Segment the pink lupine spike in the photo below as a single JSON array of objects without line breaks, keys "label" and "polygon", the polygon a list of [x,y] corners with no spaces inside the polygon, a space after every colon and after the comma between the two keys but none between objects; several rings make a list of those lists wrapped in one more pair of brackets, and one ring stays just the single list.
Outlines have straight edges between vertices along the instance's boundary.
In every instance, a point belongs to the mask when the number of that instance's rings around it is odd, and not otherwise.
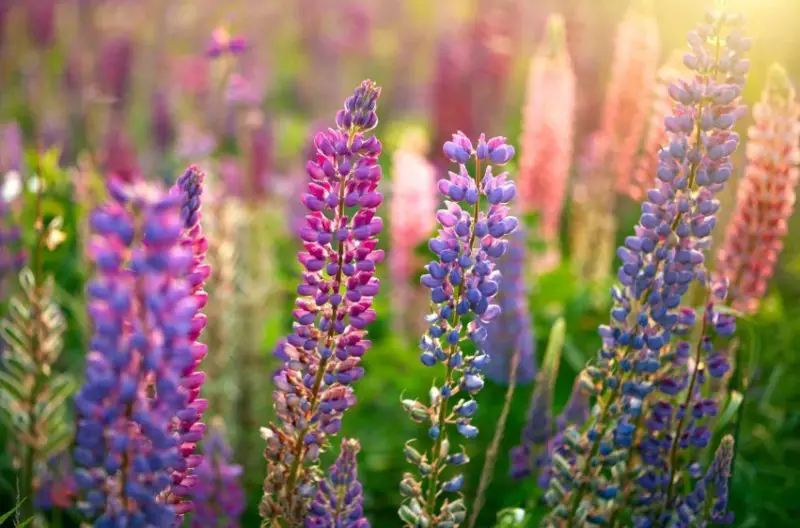
[{"label": "pink lupine spike", "polygon": [[648,96],[651,92],[657,69],[660,47],[657,21],[653,15],[652,0],[633,0],[626,14],[617,29],[613,64],[602,116],[601,127],[610,139],[613,156],[611,161],[619,192],[625,192],[632,177],[636,154],[644,134],[649,108]]},{"label": "pink lupine spike", "polygon": [[638,201],[642,199],[647,191],[654,185],[658,164],[658,152],[668,141],[668,134],[664,127],[664,116],[670,114],[672,110],[672,100],[668,92],[668,86],[679,80],[682,73],[683,53],[676,50],[671,54],[669,59],[658,70],[650,104],[650,112],[641,152],[636,162],[636,167],[633,173],[632,179],[626,188],[618,187],[619,191]]},{"label": "pink lupine spike", "polygon": [[573,148],[573,136],[576,84],[576,80],[571,61],[565,46],[564,19],[559,15],[551,15],[548,21],[548,36],[532,59],[528,76],[526,100],[523,116],[523,131],[521,141],[521,161],[519,181],[520,202],[523,212],[536,211],[540,213],[541,236],[548,242],[555,242],[558,235]]},{"label": "pink lupine spike", "polygon": [[737,204],[726,232],[725,242],[718,255],[717,266],[718,272],[730,281],[733,307],[751,313],[757,310],[783,246],[782,239],[787,231],[787,223],[793,212],[800,159],[800,106],[795,99],[795,89],[783,68],[776,64],[770,69],[768,81],[760,100],[753,108],[754,124],[748,130],[747,158],[748,162],[743,179],[739,186]]}]

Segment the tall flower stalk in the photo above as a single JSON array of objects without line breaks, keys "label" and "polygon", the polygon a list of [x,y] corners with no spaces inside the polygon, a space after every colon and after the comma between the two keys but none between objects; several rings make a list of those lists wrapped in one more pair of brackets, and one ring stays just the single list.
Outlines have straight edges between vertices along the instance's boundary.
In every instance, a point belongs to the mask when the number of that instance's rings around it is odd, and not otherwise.
[{"label": "tall flower stalk", "polygon": [[[519,200],[521,212],[539,212],[539,227],[542,239],[552,245],[557,244],[572,157],[576,87],[576,79],[566,46],[565,25],[563,17],[552,14],[548,20],[547,35],[532,59],[528,75],[525,105],[523,112],[523,130],[520,142],[521,152],[519,183]],[[548,256],[537,268],[550,267],[560,259],[558,249],[551,246]]]},{"label": "tall flower stalk", "polygon": [[[597,360],[583,370],[580,382],[598,399],[592,416],[582,432],[572,426],[564,432],[567,453],[553,459],[556,472],[545,497],[552,510],[545,522],[550,526],[571,526],[620,522],[619,511],[624,504],[636,525],[668,524],[675,521],[674,480],[683,478],[691,460],[663,452],[676,441],[679,449],[686,449],[681,417],[696,398],[692,382],[714,352],[705,347],[705,337],[695,349],[688,338],[695,321],[694,311],[680,306],[693,280],[706,284],[705,256],[719,203],[713,196],[723,188],[732,171],[730,158],[740,140],[731,129],[744,109],[737,103],[750,62],[742,58],[750,43],[741,33],[742,17],[714,10],[688,37],[691,50],[683,60],[696,74],[689,80],[671,84],[668,91],[675,102],[672,114],[664,119],[670,142],[659,153],[658,185],[647,193],[638,225],[616,254],[623,261],[618,273],[619,285],[612,289],[611,323],[598,329],[603,341]],[[670,424],[656,435],[664,441],[651,446],[655,415]],[[702,407],[703,415],[713,412],[713,407]],[[696,351],[695,361],[687,361],[691,351]],[[711,319],[719,332],[718,319]]]},{"label": "tall flower stalk", "polygon": [[260,511],[266,526],[298,526],[303,520],[314,494],[319,475],[318,458],[327,443],[327,437],[339,431],[343,412],[355,403],[352,384],[365,374],[359,362],[371,344],[366,338],[366,326],[376,318],[371,302],[379,289],[379,280],[374,276],[376,265],[384,259],[383,251],[377,248],[377,236],[384,226],[376,211],[383,199],[377,188],[381,178],[381,169],[377,162],[382,146],[375,136],[366,136],[378,123],[376,110],[380,89],[371,81],[363,81],[336,116],[337,127],[315,136],[316,156],[306,165],[310,180],[302,201],[309,211],[300,235],[304,243],[298,259],[304,270],[293,314],[295,322],[283,348],[286,360],[274,378],[276,389],[273,394],[277,420],[265,429],[267,471]]},{"label": "tall flower stalk", "polygon": [[[401,492],[406,499],[398,514],[407,526],[442,525],[457,526],[466,519],[466,507],[461,497],[452,501],[446,497],[440,506],[440,497],[458,493],[464,481],[463,474],[446,475],[449,466],[466,465],[468,458],[463,448],[451,451],[450,432],[453,427],[465,438],[474,438],[479,431],[470,421],[478,408],[474,397],[484,385],[482,370],[491,359],[483,348],[487,333],[486,325],[500,314],[500,307],[492,302],[500,287],[501,275],[495,268],[495,261],[507,251],[507,241],[503,239],[517,228],[518,220],[510,215],[508,205],[517,192],[507,173],[493,175],[493,166],[505,165],[514,156],[514,149],[501,137],[487,139],[481,135],[476,146],[461,132],[444,144],[444,152],[449,161],[459,164],[459,172],[450,172],[449,177],[438,182],[438,190],[446,198],[445,209],[438,210],[437,219],[441,227],[437,237],[430,240],[429,247],[436,256],[427,266],[421,282],[431,290],[432,312],[425,318],[430,326],[420,342],[422,363],[429,367],[444,365],[444,380],[441,386],[431,387],[429,407],[416,400],[404,400],[403,405],[413,421],[429,424],[428,435],[433,441],[430,450],[423,454],[414,447],[414,441],[408,441],[405,450],[406,460],[417,468],[419,477],[406,472],[401,483]],[[461,344],[470,339],[477,349],[471,354]],[[466,163],[475,163],[475,177],[469,174]]]},{"label": "tall flower stalk", "polygon": [[755,123],[748,131],[747,155],[748,164],[738,190],[738,200],[731,222],[726,231],[724,244],[717,256],[717,271],[731,282],[733,307],[751,314],[757,310],[782,249],[782,239],[788,231],[788,223],[793,211],[798,181],[800,157],[800,106],[796,100],[795,90],[785,70],[777,64],[771,67],[767,83],[760,100],[753,108]]},{"label": "tall flower stalk", "polygon": [[[193,387],[183,378],[183,373],[199,359],[190,337],[193,320],[201,302],[192,292],[190,283],[184,279],[192,263],[192,254],[181,245],[183,222],[180,214],[181,198],[177,193],[167,193],[141,182],[127,186],[114,179],[109,182],[110,201],[92,214],[91,223],[95,235],[88,249],[95,265],[95,275],[89,283],[89,313],[95,325],[87,359],[85,383],[75,398],[77,428],[73,455],[77,466],[75,477],[80,496],[79,509],[99,526],[142,525],[168,526],[177,520],[175,509],[162,499],[173,483],[172,474],[186,466],[178,436],[174,434],[174,419],[186,407]],[[202,432],[195,431],[197,441]]]}]

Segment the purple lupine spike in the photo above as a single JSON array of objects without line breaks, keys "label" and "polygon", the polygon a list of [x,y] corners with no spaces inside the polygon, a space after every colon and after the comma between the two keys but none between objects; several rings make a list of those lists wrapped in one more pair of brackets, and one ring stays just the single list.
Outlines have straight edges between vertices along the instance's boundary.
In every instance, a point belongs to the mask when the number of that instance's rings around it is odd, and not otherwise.
[{"label": "purple lupine spike", "polygon": [[79,509],[94,520],[96,526],[169,525],[176,519],[175,509],[159,500],[172,483],[171,473],[183,465],[178,439],[172,432],[172,422],[177,413],[187,405],[187,389],[180,375],[195,361],[190,334],[198,304],[185,277],[193,257],[181,244],[180,197],[139,182],[129,186],[113,178],[108,185],[110,201],[92,214],[90,222],[95,234],[88,249],[97,273],[88,285],[89,311],[94,329],[87,358],[86,382],[75,397],[77,431],[73,455],[76,465],[75,478],[79,491]]},{"label": "purple lupine spike", "polygon": [[716,451],[711,465],[704,476],[696,483],[694,489],[683,498],[680,505],[676,508],[677,526],[689,526],[728,525],[732,524],[734,520],[734,513],[728,510],[728,489],[734,454],[734,438],[730,435],[725,435]]},{"label": "purple lupine spike", "polygon": [[516,378],[518,383],[529,383],[535,377],[535,341],[532,318],[528,303],[529,290],[524,276],[527,262],[526,237],[525,230],[520,226],[510,237],[507,251],[497,262],[497,267],[503,278],[503,286],[498,294],[498,304],[502,309],[497,321],[487,325],[487,337],[485,348],[491,359],[485,371],[488,378],[499,383],[508,383],[509,365],[515,351],[519,347],[519,365]]},{"label": "purple lupine spike", "polygon": [[203,528],[211,526],[224,526],[228,528],[237,528],[241,525],[239,519],[245,508],[245,493],[240,481],[242,473],[242,466],[231,463],[232,452],[226,440],[221,426],[212,426],[212,430],[203,442],[202,451],[202,461],[194,470],[195,483],[191,489],[191,494],[194,510],[189,523],[190,528]]},{"label": "purple lupine spike", "polygon": [[56,0],[26,0],[22,5],[24,6],[28,33],[30,39],[38,48],[47,49],[54,43],[56,26],[55,21],[56,10],[58,3]]},{"label": "purple lupine spike", "polygon": [[320,481],[316,496],[311,505],[309,513],[304,522],[305,528],[325,528],[329,527],[348,528],[369,528],[371,523],[364,517],[362,488],[357,476],[357,465],[356,456],[360,449],[360,443],[354,439],[342,439],[340,453],[335,462],[330,468],[327,478]]},{"label": "purple lupine spike", "polygon": [[154,146],[158,152],[165,153],[170,152],[171,148],[175,141],[176,133],[174,118],[168,95],[165,91],[158,91],[153,94],[151,105],[150,126]]},{"label": "purple lupine spike", "polygon": [[134,48],[130,38],[125,35],[119,35],[111,38],[102,45],[97,64],[97,76],[98,82],[105,95],[112,98],[116,108],[125,108],[131,89],[131,78],[134,55]]},{"label": "purple lupine spike", "polygon": [[317,134],[315,138],[316,157],[307,163],[308,187],[301,199],[309,212],[299,234],[304,243],[298,259],[304,270],[295,305],[293,332],[287,337],[283,352],[288,359],[274,377],[276,389],[273,394],[277,419],[265,432],[267,439],[266,456],[268,464],[260,513],[267,523],[280,519],[292,525],[301,524],[313,495],[319,455],[329,436],[338,433],[344,411],[355,403],[352,384],[364,375],[361,358],[371,345],[365,329],[376,317],[372,302],[380,287],[374,270],[385,254],[376,247],[383,223],[376,211],[383,198],[377,187],[382,177],[378,159],[382,146],[376,137],[365,134],[377,124],[376,103],[381,90],[371,81],[364,81],[337,115],[338,128]]},{"label": "purple lupine spike", "polygon": [[9,122],[0,125],[0,177],[11,171],[20,172],[23,160],[23,140],[21,128],[17,122]]},{"label": "purple lupine spike", "polygon": [[200,220],[201,200],[205,175],[198,167],[192,165],[178,179],[172,193],[180,196],[181,204],[180,218],[183,226],[180,245],[193,256],[185,277],[190,287],[190,295],[195,301],[195,311],[192,315],[189,336],[192,357],[193,361],[181,371],[182,385],[187,391],[187,403],[177,414],[174,428],[178,441],[183,463],[178,465],[172,475],[172,486],[169,500],[178,515],[178,523],[182,519],[182,515],[192,509],[192,487],[196,480],[193,475],[195,467],[201,463],[202,457],[195,453],[197,444],[204,434],[205,424],[201,422],[202,416],[208,404],[207,400],[198,397],[206,375],[199,369],[200,363],[207,353],[207,346],[199,341],[199,337],[207,322],[207,318],[201,311],[207,302],[208,296],[203,288],[206,280],[210,275],[211,269],[204,261],[207,248],[207,241],[203,234]]},{"label": "purple lupine spike", "polygon": [[[482,134],[475,145],[460,131],[442,146],[445,156],[459,166],[459,172],[450,172],[448,178],[439,180],[436,188],[446,197],[445,208],[437,211],[437,220],[441,227],[437,236],[429,240],[429,248],[436,256],[427,266],[420,282],[431,291],[432,313],[426,317],[429,327],[420,342],[420,360],[425,366],[432,367],[442,364],[445,369],[443,386],[431,388],[431,406],[413,400],[404,400],[403,404],[413,421],[429,424],[428,436],[435,442],[428,454],[420,454],[409,442],[405,448],[406,461],[418,467],[421,478],[406,472],[400,485],[405,500],[399,511],[400,519],[409,526],[446,524],[457,525],[467,516],[463,499],[439,501],[440,496],[458,492],[465,478],[459,472],[442,482],[447,466],[464,465],[469,460],[464,451],[450,453],[448,435],[452,426],[464,438],[473,439],[479,431],[471,422],[478,406],[474,397],[483,387],[483,370],[489,361],[489,354],[484,350],[488,324],[496,319],[502,309],[494,301],[503,277],[494,264],[506,251],[508,243],[505,237],[517,230],[518,220],[509,214],[508,204],[515,196],[516,190],[507,173],[493,175],[493,165],[504,165],[514,156],[514,150],[502,136],[488,139]],[[469,338],[475,345],[475,353],[468,354],[459,344]],[[475,162],[475,177],[469,175],[465,163]]]},{"label": "purple lupine spike", "polygon": [[[4,196],[0,196],[0,299],[4,299],[6,277],[14,275],[23,267],[26,258],[26,254],[20,243],[21,233],[20,227],[14,223],[9,205]],[[4,179],[0,179],[1,184]]]},{"label": "purple lupine spike", "polygon": [[[596,360],[582,371],[581,383],[599,402],[583,434],[569,427],[568,457],[560,458],[561,469],[552,480],[544,499],[553,509],[544,523],[614,525],[621,511],[632,511],[633,525],[667,524],[676,519],[673,485],[679,474],[693,464],[694,451],[681,446],[707,443],[706,425],[684,417],[697,412],[704,419],[717,410],[701,400],[697,387],[705,377],[706,364],[718,353],[704,331],[693,361],[689,361],[694,311],[681,306],[693,281],[705,286],[709,277],[704,263],[720,203],[713,196],[722,190],[732,171],[731,157],[740,140],[732,128],[745,109],[738,102],[750,62],[742,57],[751,44],[740,28],[743,21],[738,15],[715,11],[687,37],[691,51],[683,62],[694,71],[689,80],[671,84],[668,91],[674,102],[672,114],[664,119],[669,141],[658,154],[657,186],[648,191],[634,235],[628,237],[616,253],[622,262],[617,275],[620,284],[612,289],[611,322],[598,328],[603,343]],[[720,337],[733,331],[732,321],[707,314],[703,319]]]}]

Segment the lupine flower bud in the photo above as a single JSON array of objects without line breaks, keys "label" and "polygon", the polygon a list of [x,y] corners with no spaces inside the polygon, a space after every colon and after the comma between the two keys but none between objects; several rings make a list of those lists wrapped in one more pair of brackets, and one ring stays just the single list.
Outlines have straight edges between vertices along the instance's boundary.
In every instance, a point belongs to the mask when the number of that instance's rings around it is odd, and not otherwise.
[{"label": "lupine flower bud", "polygon": [[531,62],[527,82],[526,102],[523,112],[523,126],[519,183],[520,207],[523,212],[539,212],[542,239],[552,244],[557,241],[573,148],[573,127],[575,103],[576,81],[565,43],[564,19],[560,16],[552,15],[548,20],[548,33]]},{"label": "lupine flower bud", "polygon": [[189,524],[191,528],[203,528],[211,526],[224,526],[230,528],[238,528],[240,524],[239,519],[245,508],[245,494],[240,481],[242,466],[231,463],[232,453],[220,425],[213,425],[211,432],[204,441],[202,447],[202,460],[194,470],[194,484],[189,490],[194,507]]},{"label": "lupine flower bud", "polygon": [[160,501],[159,497],[173,484],[171,474],[185,463],[180,452],[179,438],[173,434],[173,420],[180,410],[186,407],[192,386],[184,382],[180,374],[196,360],[191,341],[192,319],[198,307],[185,278],[193,257],[181,245],[180,196],[161,192],[143,183],[125,185],[115,178],[108,183],[111,201],[91,215],[91,223],[95,236],[90,247],[90,255],[95,265],[96,275],[89,285],[89,313],[93,321],[94,332],[87,357],[86,382],[75,398],[77,432],[73,456],[77,467],[75,477],[80,496],[79,508],[99,526],[142,525],[168,526],[177,519],[173,507]]},{"label": "lupine flower bud", "polygon": [[529,291],[525,277],[527,269],[525,265],[527,261],[526,232],[521,225],[510,237],[507,252],[497,260],[497,269],[503,277],[503,282],[498,295],[498,302],[501,312],[497,320],[486,326],[487,334],[485,348],[491,359],[485,371],[487,376],[494,381],[500,383],[508,383],[510,363],[516,350],[519,349],[519,362],[517,372],[517,383],[529,383],[535,375],[535,338],[533,330],[532,318],[528,303]]},{"label": "lupine flower bud", "polygon": [[795,189],[798,183],[798,164],[800,160],[800,107],[795,98],[795,90],[784,69],[778,65],[772,65],[767,84],[760,101],[752,108],[755,122],[748,132],[747,154],[748,164],[738,190],[738,201],[725,236],[725,242],[717,257],[717,271],[729,280],[732,291],[733,307],[750,314],[757,310],[782,249],[782,238],[786,235],[796,196]]},{"label": "lupine flower bud", "polygon": [[612,68],[601,119],[601,129],[610,140],[611,165],[617,188],[623,192],[627,192],[634,170],[634,165],[645,128],[650,105],[649,100],[655,78],[660,50],[658,24],[653,14],[652,0],[632,0],[630,7],[617,29]]},{"label": "lupine flower bud", "polygon": [[191,254],[191,262],[185,275],[194,309],[191,315],[189,339],[192,357],[192,361],[181,370],[182,384],[187,391],[186,405],[178,411],[174,425],[174,433],[178,440],[183,463],[178,465],[172,475],[173,484],[169,501],[174,507],[179,516],[191,509],[192,483],[196,480],[193,476],[194,468],[201,462],[201,457],[195,454],[196,446],[204,431],[205,424],[200,421],[208,403],[207,400],[198,397],[205,377],[204,373],[198,369],[207,352],[207,346],[199,341],[199,337],[207,322],[206,316],[201,311],[207,301],[207,293],[203,290],[206,279],[210,276],[210,267],[204,262],[207,245],[200,222],[201,203],[205,174],[195,166],[190,166],[178,180],[172,190],[173,194],[180,197],[182,230],[180,244],[185,251]]},{"label": "lupine flower bud", "polygon": [[409,133],[393,155],[392,162],[391,200],[389,206],[391,248],[389,266],[395,288],[396,312],[393,317],[402,322],[399,326],[401,330],[409,330],[413,325],[406,321],[406,314],[416,317],[418,308],[427,309],[427,294],[423,300],[410,283],[418,267],[418,258],[415,254],[417,248],[433,231],[435,224],[436,194],[435,167],[424,158],[425,140]]},{"label": "lupine flower bud", "polygon": [[265,454],[268,462],[261,513],[267,522],[278,519],[293,525],[302,522],[314,492],[315,474],[319,455],[329,436],[338,433],[344,411],[355,403],[352,384],[364,375],[361,358],[371,345],[364,328],[377,317],[371,304],[380,287],[374,271],[384,257],[383,251],[377,249],[378,236],[384,224],[375,212],[383,199],[378,187],[382,174],[378,159],[382,143],[366,133],[377,125],[376,108],[380,90],[372,81],[363,81],[336,116],[337,128],[315,135],[316,154],[306,167],[310,182],[301,200],[308,210],[305,227],[299,232],[304,247],[297,257],[304,271],[293,313],[295,324],[282,350],[287,359],[275,376],[274,402],[277,419],[268,429],[270,433]]},{"label": "lupine flower bud", "polygon": [[733,319],[717,312],[710,301],[702,317],[701,340],[695,347],[690,340],[696,317],[694,310],[680,306],[692,282],[707,285],[706,255],[719,203],[713,196],[721,190],[731,173],[731,157],[740,139],[731,129],[743,111],[738,100],[749,64],[742,56],[750,44],[740,31],[741,17],[713,11],[688,37],[695,73],[690,80],[671,84],[668,91],[674,101],[673,113],[664,120],[670,142],[659,152],[658,184],[648,191],[635,232],[616,253],[622,262],[617,275],[620,284],[612,289],[611,322],[598,328],[603,343],[597,359],[581,373],[581,385],[599,401],[583,433],[570,426],[564,432],[563,451],[557,460],[561,469],[554,473],[544,500],[554,508],[544,522],[549,525],[614,524],[621,508],[631,512],[634,526],[647,526],[656,518],[668,526],[680,516],[674,485],[697,452],[708,442],[709,432],[705,420],[716,413],[716,402],[703,400],[701,386],[708,375],[724,375],[726,350],[715,342],[730,335],[735,327]]},{"label": "lupine flower bud", "polygon": [[[466,515],[461,499],[451,502],[447,498],[440,507],[435,503],[427,503],[426,495],[436,501],[440,494],[455,493],[460,487],[463,478],[458,474],[441,483],[446,465],[455,463],[448,456],[450,431],[454,421],[456,431],[465,438],[474,438],[479,432],[470,420],[478,407],[473,397],[483,388],[483,371],[491,358],[484,349],[487,333],[486,326],[500,315],[500,307],[493,302],[503,279],[494,264],[508,249],[505,237],[517,230],[518,220],[510,215],[508,204],[517,192],[507,173],[494,175],[493,166],[508,163],[515,151],[502,137],[487,138],[482,133],[475,145],[460,131],[443,145],[443,152],[450,161],[459,164],[459,172],[450,172],[448,178],[439,180],[437,187],[446,200],[445,207],[437,212],[436,217],[441,227],[437,236],[429,241],[429,248],[436,256],[427,266],[421,281],[430,291],[433,311],[425,318],[430,327],[420,341],[420,361],[429,368],[441,364],[445,369],[444,384],[431,387],[427,417],[418,414],[411,419],[430,421],[428,435],[435,441],[431,451],[416,465],[422,480],[427,480],[425,486],[408,473],[406,480],[411,487],[428,490],[420,496],[409,496],[399,512],[401,519],[409,526],[434,525],[456,526]],[[459,344],[467,338],[475,344],[475,350],[470,355]],[[476,177],[469,175],[465,163],[474,161]]]},{"label": "lupine flower bud", "polygon": [[357,465],[356,456],[361,447],[358,441],[353,439],[342,439],[340,453],[335,462],[330,468],[327,478],[320,481],[317,493],[303,525],[307,528],[325,528],[330,527],[353,528],[369,528],[370,524],[364,516],[362,487],[357,477]]}]

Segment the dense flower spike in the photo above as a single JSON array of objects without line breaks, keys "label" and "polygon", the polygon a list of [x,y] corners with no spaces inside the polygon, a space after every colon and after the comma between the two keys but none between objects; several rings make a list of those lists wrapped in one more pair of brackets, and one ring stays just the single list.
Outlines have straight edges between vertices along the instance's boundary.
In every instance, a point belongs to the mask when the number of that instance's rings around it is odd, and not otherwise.
[{"label": "dense flower spike", "polygon": [[236,528],[240,526],[239,519],[245,508],[245,493],[240,482],[243,467],[231,463],[232,453],[226,439],[221,425],[212,425],[212,430],[203,442],[202,449],[202,462],[194,469],[194,484],[190,490],[194,508],[189,524],[191,528],[201,528],[223,526],[227,528]]},{"label": "dense flower spike", "polygon": [[602,284],[610,276],[615,246],[616,220],[614,213],[615,191],[612,180],[609,176],[610,143],[606,135],[600,131],[595,131],[587,139],[579,164],[578,174],[572,190],[572,200],[570,206],[570,261],[578,277],[591,284]]},{"label": "dense flower spike", "polygon": [[315,135],[316,156],[306,165],[310,180],[302,201],[309,211],[301,236],[305,249],[297,255],[304,269],[303,282],[298,286],[293,333],[287,338],[283,352],[287,359],[274,378],[276,388],[274,398],[277,421],[266,430],[267,444],[265,455],[268,461],[261,511],[267,525],[272,526],[281,520],[291,525],[301,523],[313,496],[319,455],[326,444],[326,437],[338,433],[343,412],[355,403],[352,384],[365,374],[359,361],[371,344],[366,338],[365,327],[376,318],[371,302],[379,289],[379,280],[374,276],[376,265],[384,259],[383,251],[377,249],[377,236],[384,225],[375,212],[383,199],[377,188],[382,175],[378,160],[382,145],[375,137],[366,135],[378,122],[376,110],[380,89],[371,81],[363,81],[336,116],[337,128]]},{"label": "dense flower spike", "polygon": [[420,292],[410,284],[420,266],[417,264],[419,259],[415,254],[417,247],[427,239],[435,227],[435,211],[437,206],[436,189],[436,171],[433,165],[425,159],[425,140],[420,133],[409,133],[404,139],[399,149],[392,156],[392,169],[391,200],[389,204],[390,246],[389,263],[390,271],[395,287],[394,295],[396,310],[394,317],[401,323],[397,326],[401,330],[409,330],[413,325],[403,319],[406,313],[418,319],[419,308],[423,310],[427,307],[427,295],[425,295],[425,305],[421,306],[416,302]]},{"label": "dense flower spike", "polygon": [[649,109],[649,97],[654,82],[659,59],[660,47],[657,21],[653,14],[652,0],[633,0],[617,31],[612,69],[601,119],[601,130],[609,137],[612,167],[618,189],[624,192],[629,185],[632,176],[637,153],[644,133]]},{"label": "dense flower spike", "polygon": [[782,238],[786,235],[796,196],[795,189],[798,183],[798,164],[800,160],[800,107],[795,98],[795,90],[785,70],[777,65],[773,65],[761,100],[753,109],[755,124],[749,128],[747,150],[748,164],[738,190],[738,202],[726,233],[724,245],[718,254],[717,271],[731,282],[733,307],[749,313],[755,313],[764,294],[782,248]]},{"label": "dense flower spike", "polygon": [[510,362],[516,349],[519,348],[519,361],[517,376],[517,383],[529,383],[535,375],[535,340],[532,317],[529,307],[529,290],[526,279],[527,264],[526,232],[521,226],[510,236],[508,248],[505,254],[497,260],[497,269],[502,275],[503,283],[497,296],[497,303],[502,311],[496,320],[486,325],[487,337],[484,347],[491,359],[485,370],[486,375],[495,382],[508,383]]},{"label": "dense flower spike", "polygon": [[681,528],[692,526],[703,528],[710,525],[717,525],[732,524],[734,519],[734,513],[727,510],[728,494],[728,486],[734,454],[734,438],[730,435],[726,435],[717,449],[711,466],[703,477],[695,485],[694,489],[682,499],[682,503],[677,509],[677,518],[673,525]]},{"label": "dense flower spike", "polygon": [[[75,398],[77,428],[74,457],[77,467],[75,477],[81,498],[78,506],[88,516],[96,519],[95,526],[106,527],[140,525],[168,526],[177,518],[172,507],[157,500],[171,485],[171,472],[184,466],[178,438],[172,434],[172,421],[178,412],[186,407],[190,390],[180,375],[197,360],[190,338],[193,317],[198,309],[198,299],[191,295],[190,284],[183,280],[191,263],[191,256],[180,244],[182,225],[179,195],[162,192],[143,183],[126,186],[113,179],[109,184],[111,201],[91,215],[91,224],[95,234],[89,250],[97,271],[88,288],[94,331],[87,357],[86,382]],[[194,441],[198,440],[201,432],[196,430]]]},{"label": "dense flower spike", "polygon": [[318,490],[304,525],[307,528],[326,528],[330,527],[345,528],[369,528],[370,524],[364,516],[362,487],[357,477],[357,463],[356,456],[360,449],[360,445],[356,439],[343,439],[341,445],[341,451],[334,464],[330,467],[328,477],[320,482]]},{"label": "dense flower spike", "polygon": [[[544,523],[551,526],[613,523],[621,507],[634,507],[634,525],[650,526],[655,519],[674,519],[673,482],[684,478],[684,471],[692,466],[685,455],[686,442],[697,447],[707,438],[700,419],[714,414],[714,405],[701,404],[697,412],[696,387],[702,382],[704,369],[718,371],[711,363],[725,356],[714,346],[710,331],[722,336],[732,333],[732,322],[709,309],[704,317],[701,345],[695,348],[695,361],[688,361],[693,346],[686,340],[695,321],[694,311],[680,306],[693,280],[705,285],[708,275],[704,261],[719,204],[713,195],[723,188],[732,171],[730,159],[740,140],[731,129],[744,109],[737,103],[750,63],[741,56],[750,47],[740,28],[742,17],[714,11],[688,37],[691,50],[684,63],[696,73],[690,80],[671,84],[668,91],[675,102],[673,114],[664,119],[670,142],[659,152],[658,186],[648,191],[638,225],[617,253],[622,262],[618,275],[620,284],[612,289],[611,323],[598,329],[604,343],[596,361],[581,373],[581,384],[597,398],[597,405],[583,435],[573,426],[564,432],[567,455],[558,460],[562,466],[552,480],[545,499],[554,508]],[[684,419],[691,404],[692,419]],[[641,460],[629,455],[641,452]]]},{"label": "dense flower spike", "polygon": [[672,113],[673,101],[668,91],[669,85],[679,81],[685,69],[683,65],[683,52],[674,51],[657,72],[650,102],[650,111],[641,149],[632,178],[627,187],[617,186],[618,190],[636,200],[642,200],[650,188],[656,184],[657,180],[656,176],[659,160],[658,154],[662,146],[669,140],[668,133],[664,127],[664,116]]},{"label": "dense flower spike", "polygon": [[565,43],[564,19],[553,14],[548,21],[548,35],[531,61],[528,75],[526,100],[523,112],[523,126],[519,183],[520,205],[523,212],[537,211],[540,215],[541,236],[546,242],[553,243],[557,241],[572,155],[576,81]]},{"label": "dense flower spike", "polygon": [[207,346],[199,341],[199,337],[206,324],[207,318],[200,310],[206,305],[208,296],[204,289],[204,284],[211,271],[209,266],[204,263],[207,244],[200,223],[201,199],[205,174],[195,166],[190,166],[178,180],[172,192],[180,196],[181,208],[182,234],[180,242],[181,247],[191,254],[192,260],[185,277],[190,289],[190,295],[194,300],[195,309],[191,319],[189,337],[193,361],[180,372],[183,386],[188,392],[186,405],[178,412],[174,426],[184,463],[177,467],[172,476],[173,482],[170,499],[179,515],[191,510],[191,486],[195,480],[192,476],[193,468],[200,463],[201,457],[195,454],[196,445],[203,435],[206,426],[200,421],[207,406],[207,400],[198,397],[206,375],[198,369],[200,363],[207,353]]},{"label": "dense flower spike", "polygon": [[[398,515],[408,526],[433,525],[457,526],[465,519],[466,509],[462,499],[445,499],[439,508],[439,497],[459,492],[465,476],[457,473],[442,483],[447,467],[465,464],[469,460],[463,450],[451,451],[448,437],[452,426],[465,438],[474,438],[479,432],[470,420],[478,408],[474,397],[484,385],[482,371],[490,359],[484,348],[486,325],[499,315],[500,307],[492,302],[500,287],[501,275],[495,268],[495,261],[506,252],[507,241],[503,239],[517,228],[518,220],[510,215],[508,204],[517,192],[507,173],[493,175],[493,165],[504,165],[514,156],[514,149],[501,137],[487,139],[481,135],[476,146],[461,132],[444,144],[444,152],[449,161],[459,164],[459,172],[450,172],[448,178],[439,180],[438,189],[448,200],[436,216],[441,227],[437,236],[429,241],[429,247],[436,256],[427,266],[420,282],[431,290],[432,312],[426,319],[430,326],[420,342],[422,364],[431,367],[441,364],[446,368],[443,385],[431,388],[431,406],[409,399],[402,403],[414,421],[430,424],[428,434],[433,441],[430,452],[423,455],[408,442],[405,451],[406,459],[417,467],[424,483],[411,473],[405,474],[400,489],[406,500]],[[471,355],[461,348],[461,341],[473,341],[476,350]],[[469,175],[466,165],[475,162],[475,177]],[[485,211],[480,206],[489,203]]]}]

